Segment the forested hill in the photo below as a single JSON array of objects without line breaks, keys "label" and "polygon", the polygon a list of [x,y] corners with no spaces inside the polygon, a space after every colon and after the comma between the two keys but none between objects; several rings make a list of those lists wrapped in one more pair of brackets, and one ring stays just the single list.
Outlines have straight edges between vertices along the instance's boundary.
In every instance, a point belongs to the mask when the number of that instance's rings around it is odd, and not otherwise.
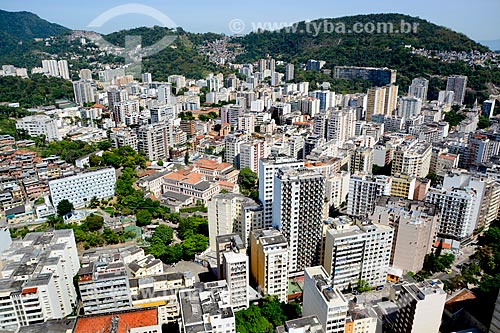
[{"label": "forested hill", "polygon": [[[430,97],[435,99],[439,90],[445,89],[446,77],[454,74],[467,75],[469,79],[469,89],[466,98],[468,104],[473,104],[476,98],[482,101],[488,98],[491,92],[487,88],[495,86],[500,88],[500,70],[468,65],[463,62],[444,62],[440,60],[413,54],[408,46],[430,50],[468,52],[472,51],[489,52],[488,48],[474,41],[462,34],[418,18],[400,14],[373,14],[317,20],[310,23],[309,31],[314,31],[311,25],[318,27],[320,23],[324,25],[325,20],[338,27],[345,24],[345,31],[350,31],[355,23],[367,24],[392,23],[394,29],[398,30],[402,22],[419,24],[416,31],[408,33],[343,33],[342,29],[327,34],[323,29],[319,29],[319,34],[309,32],[305,22],[298,23],[294,28],[295,33],[286,28],[276,31],[267,31],[255,32],[235,39],[245,48],[245,53],[238,57],[238,62],[252,62],[269,54],[276,59],[298,64],[302,64],[311,59],[326,61],[325,69],[332,69],[336,66],[361,66],[388,67],[398,70],[398,85],[407,87],[413,78],[421,76],[431,80]],[[332,80],[326,76],[302,71],[296,80]]]},{"label": "forested hill", "polygon": [[[298,59],[338,57],[343,55],[342,50],[356,51],[354,57],[361,51],[394,49],[400,46],[411,45],[417,48],[424,48],[429,50],[452,51],[467,51],[476,50],[487,53],[488,48],[472,40],[463,34],[455,32],[447,28],[439,26],[419,18],[401,14],[370,14],[327,19],[320,19],[308,23],[304,22],[298,23],[294,32],[287,28],[276,31],[264,31],[250,33],[239,40],[246,47],[245,59],[257,58],[264,53],[289,59],[299,58]],[[376,26],[381,23],[390,24],[394,27],[393,31],[401,31],[401,22],[412,24],[418,24],[417,29],[408,33],[379,33],[375,32],[349,33],[349,30],[354,30],[355,24],[367,25],[372,24]],[[333,31],[324,29],[325,21],[337,28]],[[314,30],[314,27],[322,27],[317,34]],[[341,29],[342,25],[346,27],[345,31]],[[309,29],[305,25],[309,23]],[[374,61],[375,59],[365,59]]]},{"label": "forested hill", "polygon": [[26,11],[18,12],[11,12],[0,10],[0,22],[3,22],[0,26],[0,47],[4,46],[10,43],[17,43],[21,41],[27,41],[36,38],[43,38],[60,35],[70,31],[69,29],[60,25],[43,20],[35,14]]}]

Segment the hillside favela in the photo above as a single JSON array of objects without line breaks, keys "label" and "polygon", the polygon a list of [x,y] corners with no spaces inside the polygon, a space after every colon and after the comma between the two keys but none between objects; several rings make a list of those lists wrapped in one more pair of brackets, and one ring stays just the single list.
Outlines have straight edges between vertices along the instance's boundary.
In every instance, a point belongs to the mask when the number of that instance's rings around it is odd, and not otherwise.
[{"label": "hillside favela", "polygon": [[500,333],[500,33],[498,0],[419,1],[319,0],[314,3],[268,2],[138,0],[135,4],[124,1],[0,0],[0,333]]}]

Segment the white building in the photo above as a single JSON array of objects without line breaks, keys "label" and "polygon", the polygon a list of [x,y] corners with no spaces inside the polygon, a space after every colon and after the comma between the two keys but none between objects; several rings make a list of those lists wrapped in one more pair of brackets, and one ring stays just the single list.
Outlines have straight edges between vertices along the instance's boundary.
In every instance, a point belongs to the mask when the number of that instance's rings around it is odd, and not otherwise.
[{"label": "white building", "polygon": [[422,99],[415,97],[401,97],[399,103],[400,103],[398,109],[397,115],[400,117],[403,117],[407,119],[416,116],[420,114],[422,109],[423,104]]},{"label": "white building", "polygon": [[257,283],[262,294],[267,295],[276,295],[281,302],[288,302],[288,258],[289,254],[287,241],[279,231],[272,228],[253,231],[250,238],[251,262],[251,270],[253,278]]},{"label": "white building", "polygon": [[65,199],[69,201],[77,208],[84,207],[94,197],[101,199],[109,198],[113,196],[115,192],[116,177],[114,168],[108,168],[95,171],[79,173],[79,174],[72,176],[49,181],[49,188],[51,195],[53,205],[56,207],[60,201]]},{"label": "white building", "polygon": [[58,130],[56,121],[48,116],[44,115],[36,115],[32,116],[28,116],[17,120],[16,125],[16,130],[22,130],[26,131],[28,135],[35,137],[41,137],[43,134],[48,141],[58,141],[61,139]]},{"label": "white building", "polygon": [[422,101],[426,101],[428,96],[428,92],[429,82],[427,79],[420,78],[416,78],[412,80],[412,84],[409,88],[408,96],[418,98],[422,100]]},{"label": "white building", "polygon": [[58,66],[59,76],[64,79],[69,80],[70,80],[70,76],[69,71],[68,64],[67,60],[60,60],[57,62]]},{"label": "white building", "polygon": [[259,172],[258,176],[259,186],[259,199],[263,205],[264,212],[263,221],[263,225],[266,229],[272,226],[273,214],[274,182],[274,178],[278,172],[279,169],[287,167],[288,168],[298,169],[304,167],[304,161],[298,161],[294,158],[290,158],[272,157],[274,158],[262,159],[259,162]]},{"label": "white building", "polygon": [[123,262],[118,261],[109,263],[101,261],[92,262],[87,266],[82,267],[78,272],[78,284],[85,314],[90,314],[103,313],[132,308],[132,302],[129,281],[126,267]]},{"label": "white building", "polygon": [[319,263],[320,258],[325,199],[325,179],[323,175],[307,169],[284,168],[279,170],[274,180],[274,195],[272,219],[274,227],[281,231],[288,242],[290,251],[289,266],[290,275],[301,275],[305,267],[309,267]]},{"label": "white building", "polygon": [[266,142],[261,140],[254,140],[256,141],[245,142],[240,145],[240,161],[239,166],[240,170],[245,168],[249,168],[253,173],[259,174],[259,161],[264,158],[267,158],[269,154]]},{"label": "white building", "polygon": [[356,115],[355,109],[350,108],[340,111],[332,112],[329,117],[327,126],[326,135],[327,141],[334,140],[341,144],[346,141],[350,138],[354,136],[355,131]]},{"label": "white building", "polygon": [[212,251],[216,251],[216,236],[237,233],[246,245],[250,236],[250,231],[263,228],[262,213],[262,209],[260,205],[253,200],[242,195],[228,193],[230,194],[219,194],[214,196],[208,203],[208,219],[210,247]]},{"label": "white building", "polygon": [[397,302],[399,309],[397,313],[395,324],[395,330],[398,332],[419,333],[423,332],[430,333],[438,333],[441,325],[441,319],[447,295],[442,289],[443,285],[440,281],[426,281],[416,284],[407,284],[393,286],[396,292]]},{"label": "white building", "polygon": [[326,232],[324,256],[324,266],[326,270],[332,277],[333,285],[341,289],[355,288],[360,280],[366,281],[370,286],[375,287],[383,285],[387,279],[387,274],[389,269],[392,249],[394,229],[385,225],[373,224],[368,221],[355,224],[351,219],[344,217],[335,219],[329,218]]},{"label": "white building", "polygon": [[426,202],[435,204],[440,214],[438,233],[439,236],[448,237],[453,239],[460,240],[472,235],[477,223],[477,214],[473,214],[477,211],[477,196],[476,191],[470,188],[431,188],[427,194],[426,198]]},{"label": "white building", "polygon": [[81,80],[79,81],[73,82],[73,87],[75,99],[76,103],[81,106],[87,103],[95,103],[95,98],[96,90],[91,81],[85,80]]},{"label": "white building", "polygon": [[249,293],[248,289],[249,283],[249,262],[248,257],[245,253],[239,252],[223,252],[222,275],[227,283],[231,297],[231,305],[234,311],[236,311],[248,308],[249,304]]},{"label": "white building", "polygon": [[73,278],[79,270],[79,263],[77,249],[73,231],[69,229],[42,233],[38,232],[27,234],[23,240],[15,241],[2,254],[2,264],[0,286],[0,312],[4,315],[0,316],[0,330],[16,331],[21,326],[28,326],[32,324],[41,323],[51,319],[61,319],[70,315],[77,303],[77,294],[73,284]]},{"label": "white building", "polygon": [[377,198],[384,195],[386,196],[390,195],[392,180],[389,176],[374,176],[361,173],[357,173],[352,175],[350,180],[348,200],[347,210],[347,214],[351,216],[364,217],[373,211],[376,199]]},{"label": "white building", "polygon": [[218,281],[214,282],[197,284],[194,288],[181,290],[179,293],[179,297],[181,308],[181,319],[180,324],[182,332],[213,333],[236,333],[236,328],[234,312],[231,306],[231,299],[229,290],[226,281]]},{"label": "white building", "polygon": [[303,303],[302,317],[316,315],[321,323],[325,333],[344,333],[345,324],[348,310],[348,302],[336,287],[333,286],[329,276],[322,266],[310,267],[305,269],[304,278]]},{"label": "white building", "polygon": [[160,123],[158,124],[141,126],[137,129],[138,151],[145,154],[147,159],[151,161],[166,160],[169,156],[169,147],[173,146],[173,125],[170,123]]}]

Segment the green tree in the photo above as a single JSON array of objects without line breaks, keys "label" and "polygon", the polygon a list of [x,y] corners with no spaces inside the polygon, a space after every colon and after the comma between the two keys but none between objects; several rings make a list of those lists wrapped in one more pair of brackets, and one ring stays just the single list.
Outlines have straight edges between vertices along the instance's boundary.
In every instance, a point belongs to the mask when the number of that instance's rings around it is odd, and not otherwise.
[{"label": "green tree", "polygon": [[73,205],[69,200],[65,199],[64,199],[60,201],[57,206],[57,212],[59,216],[64,216],[74,210],[74,206]]},{"label": "green tree", "polygon": [[249,196],[256,193],[257,189],[257,183],[258,179],[257,175],[248,168],[245,168],[240,171],[239,178],[239,182],[241,191],[243,195]]},{"label": "green tree", "polygon": [[184,260],[193,260],[195,255],[204,251],[208,248],[209,242],[208,237],[200,234],[193,234],[183,241],[182,245],[183,255]]},{"label": "green tree", "polygon": [[481,116],[478,123],[478,127],[479,129],[483,129],[487,128],[491,126],[491,122],[490,122],[489,118],[485,117],[486,116]]},{"label": "green tree", "polygon": [[160,159],[157,163],[158,166],[164,166],[164,162],[161,160]]},{"label": "green tree", "polygon": [[88,229],[90,231],[97,231],[101,229],[104,225],[104,218],[101,216],[95,214],[91,214],[85,218],[84,224]]},{"label": "green tree", "polygon": [[362,293],[365,292],[371,291],[372,289],[368,282],[364,280],[358,280],[357,287],[358,292]]},{"label": "green tree", "polygon": [[104,239],[107,244],[118,244],[120,241],[120,239],[118,235],[110,229],[109,228],[105,228],[103,231],[103,235]]},{"label": "green tree", "polygon": [[253,304],[251,304],[249,308],[245,310],[238,311],[235,315],[236,327],[236,331],[240,333],[273,333],[274,331],[273,325],[264,317],[262,311],[258,307]]},{"label": "green tree", "polygon": [[150,224],[152,220],[152,216],[150,212],[147,210],[139,210],[136,215],[137,220],[136,221],[137,226],[141,226],[140,227],[149,225]]},{"label": "green tree", "polygon": [[162,257],[162,261],[168,264],[171,264],[176,263],[182,260],[183,254],[183,249],[181,245],[179,244],[175,244],[167,247],[165,253]]},{"label": "green tree", "polygon": [[184,158],[184,163],[186,166],[190,164],[190,159],[189,152],[186,151]]}]

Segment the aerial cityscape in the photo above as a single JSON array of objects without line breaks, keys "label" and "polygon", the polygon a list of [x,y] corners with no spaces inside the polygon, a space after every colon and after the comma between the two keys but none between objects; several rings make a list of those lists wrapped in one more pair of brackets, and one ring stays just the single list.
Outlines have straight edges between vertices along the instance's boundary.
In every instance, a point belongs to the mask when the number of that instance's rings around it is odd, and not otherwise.
[{"label": "aerial cityscape", "polygon": [[[426,0],[417,8],[383,0],[379,11],[367,0],[342,3],[319,1],[317,6],[256,2],[251,6],[269,10],[264,15],[239,3],[176,3],[170,12],[164,2],[144,0],[140,3],[39,1],[13,2],[1,1],[0,6],[0,241],[0,333],[500,333],[500,30],[494,18],[500,11],[500,4],[489,0],[454,8],[448,0],[436,5]],[[471,16],[478,24],[464,23],[464,16]]]}]

